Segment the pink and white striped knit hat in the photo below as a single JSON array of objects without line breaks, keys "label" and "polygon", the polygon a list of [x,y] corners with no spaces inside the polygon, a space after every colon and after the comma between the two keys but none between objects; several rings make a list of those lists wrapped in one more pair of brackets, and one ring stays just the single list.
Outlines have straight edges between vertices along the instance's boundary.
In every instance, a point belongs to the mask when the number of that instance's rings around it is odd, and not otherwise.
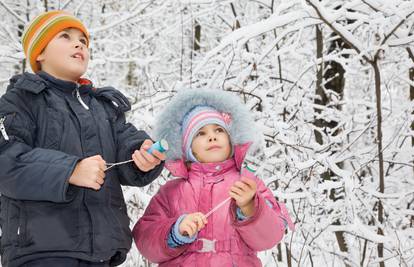
[{"label": "pink and white striped knit hat", "polygon": [[183,120],[182,127],[182,136],[183,152],[186,159],[193,162],[198,162],[192,152],[191,146],[193,139],[199,130],[206,125],[211,124],[216,124],[222,127],[229,133],[230,116],[226,113],[222,113],[211,107],[207,106],[197,106],[186,114]]}]

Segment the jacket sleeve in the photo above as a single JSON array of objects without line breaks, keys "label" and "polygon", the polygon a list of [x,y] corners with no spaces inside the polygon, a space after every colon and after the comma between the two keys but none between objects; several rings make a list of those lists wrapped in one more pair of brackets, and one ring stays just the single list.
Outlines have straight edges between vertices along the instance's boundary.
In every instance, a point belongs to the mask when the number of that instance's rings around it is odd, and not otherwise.
[{"label": "jacket sleeve", "polygon": [[32,200],[43,201],[64,202],[68,201],[68,179],[73,171],[80,158],[58,151],[34,147],[36,128],[36,124],[21,95],[14,90],[9,90],[0,100],[0,119],[2,122],[0,126],[1,130],[0,139],[0,193],[10,198],[22,200]]},{"label": "jacket sleeve", "polygon": [[189,243],[175,248],[170,248],[167,243],[169,232],[170,234],[171,229],[179,217],[180,216],[170,216],[168,210],[168,200],[164,195],[165,188],[164,190],[162,186],[161,189],[151,200],[144,214],[135,225],[133,229],[133,236],[137,247],[141,254],[150,261],[154,263],[159,263],[171,260],[182,254],[189,246]]},{"label": "jacket sleeve", "polygon": [[232,219],[232,223],[241,237],[250,248],[255,251],[261,251],[274,247],[283,237],[285,229],[285,221],[281,213],[280,207],[269,189],[266,187],[261,179],[256,179],[257,185],[257,192],[254,199],[255,209],[255,213],[250,217],[241,221],[237,219],[237,205],[233,199],[230,208],[230,215]]},{"label": "jacket sleeve", "polygon": [[[130,123],[126,123],[124,114],[120,114],[116,120],[115,126],[117,149],[117,162],[121,162],[131,160],[132,155],[135,150],[139,150],[144,140],[151,139],[145,131],[139,131]],[[144,186],[150,183],[158,177],[162,171],[164,166],[164,162],[147,172],[142,171],[132,162],[118,166],[121,177],[121,184],[133,186]]]}]

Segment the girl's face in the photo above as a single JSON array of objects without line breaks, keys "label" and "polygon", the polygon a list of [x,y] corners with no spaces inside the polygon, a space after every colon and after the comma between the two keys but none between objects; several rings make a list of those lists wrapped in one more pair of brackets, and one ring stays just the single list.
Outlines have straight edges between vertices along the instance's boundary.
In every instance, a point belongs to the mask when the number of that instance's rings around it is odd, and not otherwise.
[{"label": "girl's face", "polygon": [[222,162],[229,158],[231,153],[231,148],[230,139],[225,129],[218,125],[214,124],[208,124],[201,128],[197,133],[192,142],[191,148],[193,153],[197,160],[203,163]]}]

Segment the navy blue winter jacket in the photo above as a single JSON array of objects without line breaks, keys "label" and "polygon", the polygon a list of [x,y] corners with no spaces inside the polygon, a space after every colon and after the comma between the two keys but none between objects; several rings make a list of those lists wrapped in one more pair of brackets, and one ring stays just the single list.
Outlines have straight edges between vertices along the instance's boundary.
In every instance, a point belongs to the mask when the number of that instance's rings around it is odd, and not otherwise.
[{"label": "navy blue winter jacket", "polygon": [[[131,246],[131,236],[126,208],[120,185],[143,186],[149,184],[160,174],[164,164],[147,173],[142,172],[132,163],[121,165],[106,172],[105,183],[99,191],[70,185],[68,180],[76,165],[81,159],[99,154],[108,162],[116,162],[128,160],[135,149],[139,149],[143,141],[150,137],[143,131],[139,131],[132,125],[125,122],[124,112],[130,109],[129,101],[118,91],[110,87],[94,89],[91,84],[79,86],[75,83],[59,80],[43,72],[36,74],[25,73],[13,77],[7,91],[0,99],[0,189],[1,199],[0,224],[2,232],[0,249],[2,266],[18,266],[27,261],[42,257],[73,257],[90,261],[111,261],[111,265],[119,265],[124,261]],[[77,89],[86,107],[76,97]]]}]

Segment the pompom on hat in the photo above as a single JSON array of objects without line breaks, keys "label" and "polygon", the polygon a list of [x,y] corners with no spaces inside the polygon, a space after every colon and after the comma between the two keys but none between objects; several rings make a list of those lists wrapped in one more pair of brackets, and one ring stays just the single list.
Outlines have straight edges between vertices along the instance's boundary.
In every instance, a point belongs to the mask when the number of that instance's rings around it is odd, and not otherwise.
[{"label": "pompom on hat", "polygon": [[33,19],[27,26],[22,36],[22,41],[23,49],[27,59],[30,63],[31,67],[34,73],[40,71],[40,67],[36,60],[50,41],[54,38],[56,34],[65,29],[70,28],[74,28],[83,32],[87,40],[87,46],[89,46],[89,34],[86,28],[80,20],[66,11],[60,10],[55,10],[42,13]]}]

